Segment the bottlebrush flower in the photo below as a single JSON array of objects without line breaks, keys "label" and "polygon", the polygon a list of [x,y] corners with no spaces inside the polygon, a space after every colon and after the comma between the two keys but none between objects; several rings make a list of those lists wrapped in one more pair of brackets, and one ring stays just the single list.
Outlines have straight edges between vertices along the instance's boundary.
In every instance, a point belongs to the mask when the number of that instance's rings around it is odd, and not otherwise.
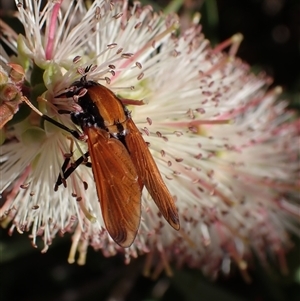
[{"label": "bottlebrush flower", "polygon": [[[296,232],[300,209],[295,189],[299,183],[299,136],[300,122],[293,113],[286,110],[287,103],[277,101],[281,88],[268,89],[271,81],[264,73],[256,76],[249,71],[249,66],[234,56],[242,37],[236,35],[213,49],[201,32],[201,26],[195,26],[177,35],[178,21],[176,16],[165,16],[152,12],[151,6],[141,7],[137,2],[130,8],[127,1],[96,1],[87,9],[82,1],[49,1],[43,8],[40,1],[27,1],[21,5],[17,0],[18,16],[25,29],[25,36],[18,35],[2,23],[4,34],[1,39],[15,51],[16,57],[1,57],[3,69],[6,63],[20,64],[24,69],[25,79],[20,91],[40,110],[66,126],[76,129],[68,114],[59,114],[58,110],[81,111],[74,98],[60,97],[84,72],[86,66],[93,66],[87,77],[108,87],[121,98],[131,111],[132,118],[144,136],[169,189],[175,199],[180,218],[181,229],[176,231],[170,227],[161,215],[145,188],[142,197],[142,219],[137,237],[129,248],[123,249],[112,240],[105,230],[91,169],[81,164],[67,180],[67,186],[54,191],[54,186],[66,156],[76,161],[87,148],[86,143],[73,138],[65,131],[43,120],[23,104],[13,119],[5,125],[3,132],[6,140],[1,146],[1,178],[0,188],[5,200],[0,212],[3,226],[10,225],[9,233],[31,231],[32,244],[36,247],[38,237],[42,237],[44,244],[42,252],[46,252],[56,235],[73,232],[73,241],[68,261],[74,263],[76,252],[79,252],[78,264],[84,264],[88,245],[110,257],[122,251],[127,262],[141,254],[148,254],[144,272],[156,274],[164,269],[170,274],[169,262],[201,269],[205,274],[216,277],[220,271],[229,274],[231,263],[237,265],[247,280],[247,267],[254,253],[267,265],[267,253],[274,255],[285,271],[284,255],[291,245],[287,232]],[[222,52],[228,45],[230,49],[228,55]],[[10,71],[0,71],[8,77]]]}]

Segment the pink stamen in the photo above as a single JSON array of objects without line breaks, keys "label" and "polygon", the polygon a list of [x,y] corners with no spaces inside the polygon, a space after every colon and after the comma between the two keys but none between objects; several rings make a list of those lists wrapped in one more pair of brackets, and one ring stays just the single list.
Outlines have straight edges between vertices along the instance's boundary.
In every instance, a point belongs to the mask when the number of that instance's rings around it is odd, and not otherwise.
[{"label": "pink stamen", "polygon": [[[156,42],[162,39],[166,36],[171,33],[176,29],[176,25],[174,24],[162,32],[152,39],[147,43],[138,51],[124,62],[120,67],[120,69],[126,69],[132,62],[136,60],[148,49],[152,47],[155,43]],[[117,78],[121,71],[119,71],[114,74],[116,75],[112,80],[112,81]]]},{"label": "pink stamen", "polygon": [[285,210],[285,211],[299,219],[300,217],[300,211],[299,207],[289,202],[284,199],[280,199],[282,200],[277,200],[276,202],[281,209]]},{"label": "pink stamen", "polygon": [[59,2],[54,5],[51,17],[49,29],[48,33],[48,37],[45,54],[47,60],[50,60],[52,57],[54,45],[54,41],[56,29],[56,22],[61,5],[63,1],[64,0],[60,0]]},{"label": "pink stamen", "polygon": [[31,171],[31,167],[28,166],[25,170],[23,174],[21,175],[19,179],[17,179],[12,190],[7,197],[5,202],[1,209],[0,210],[0,217],[4,215],[6,211],[8,211],[11,204],[14,200],[18,194],[20,190],[20,186],[25,182]]},{"label": "pink stamen", "polygon": [[230,46],[232,46],[229,52],[230,57],[231,56],[235,56],[237,52],[239,46],[243,38],[242,34],[235,34],[235,35],[224,41],[215,47],[212,51],[212,53],[218,53],[222,51],[226,48]]},{"label": "pink stamen", "polygon": [[121,98],[121,102],[125,105],[131,105],[140,106],[145,104],[143,100],[137,100],[131,99]]},{"label": "pink stamen", "polygon": [[155,124],[160,125],[174,127],[181,127],[179,128],[186,127],[194,127],[202,125],[214,125],[227,124],[231,123],[229,119],[221,120],[203,120],[203,119],[201,120],[188,121],[176,122],[169,122],[157,123]]}]

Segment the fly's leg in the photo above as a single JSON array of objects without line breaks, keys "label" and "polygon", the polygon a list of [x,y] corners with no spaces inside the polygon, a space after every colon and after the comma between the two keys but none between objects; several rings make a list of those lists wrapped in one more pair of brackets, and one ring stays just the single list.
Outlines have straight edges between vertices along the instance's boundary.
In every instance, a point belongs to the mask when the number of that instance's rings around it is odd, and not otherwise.
[{"label": "fly's leg", "polygon": [[[73,146],[73,142],[71,142],[71,153],[65,155],[65,160],[61,168],[61,172],[59,175],[55,184],[54,190],[57,191],[59,186],[62,184],[66,187],[66,180],[76,169],[80,164],[84,163],[87,167],[91,167],[91,163],[87,161],[88,156],[89,158],[89,154],[87,151],[85,154],[81,151],[79,146],[74,139],[75,143],[76,143],[78,148],[83,155],[74,162],[70,162],[73,154],[72,150]],[[75,138],[79,140],[84,140],[85,136],[76,130],[71,129],[50,117],[44,114],[39,110],[30,102],[26,96],[22,96],[22,101],[24,102],[35,112],[42,118],[47,121],[53,124],[69,133]],[[72,119],[72,112],[65,110],[60,110],[59,113],[62,114],[70,114]]]},{"label": "fly's leg", "polygon": [[[86,161],[89,155],[88,151],[84,154],[81,150],[82,156],[74,162],[70,163],[73,153],[72,149],[73,149],[73,139],[70,146],[71,150],[70,154],[65,154],[65,160],[61,168],[61,172],[58,177],[55,186],[55,192],[62,183],[66,188],[66,180],[76,169],[80,164],[85,163],[86,167],[91,167],[91,163]],[[77,131],[78,130],[71,129],[50,117],[44,114],[39,110],[29,101],[27,97],[23,96],[22,101],[24,102],[35,112],[42,118],[47,121],[68,132],[75,138],[79,140],[84,140],[84,135]],[[64,110],[59,111],[60,114],[68,114],[72,115],[72,112]],[[75,142],[79,149],[80,151],[79,145]],[[69,164],[71,166],[68,168]]]},{"label": "fly's leg", "polygon": [[79,150],[82,154],[82,156],[78,158],[75,162],[72,160],[73,154],[74,142],[77,144],[72,138],[68,138],[70,139],[70,152],[65,154],[64,155],[65,159],[63,165],[62,165],[60,174],[58,176],[57,181],[56,181],[54,190],[57,191],[59,187],[62,183],[65,188],[67,185],[66,180],[76,169],[79,165],[84,164],[88,167],[92,167],[90,162],[88,162],[89,152],[83,153],[81,149],[78,144],[77,146]]},{"label": "fly's leg", "polygon": [[[44,114],[39,110],[29,101],[27,97],[23,96],[22,99],[23,103],[24,102],[35,112],[42,118],[62,129],[68,132],[74,137],[77,139],[82,140],[83,135],[76,130],[68,128],[68,127],[50,117]],[[65,113],[68,111],[63,111],[61,112]]]},{"label": "fly's leg", "polygon": [[[92,166],[90,162],[87,162],[87,158],[89,157],[89,153],[87,152],[79,158],[74,162],[70,164],[71,156],[68,156],[71,154],[66,154],[65,156],[65,160],[62,166],[62,172],[58,177],[55,186],[55,190],[56,192],[58,188],[62,183],[66,188],[66,179],[75,171],[77,167],[83,163],[86,165],[84,166],[90,167]],[[68,169],[67,167],[70,165],[70,166]]]}]

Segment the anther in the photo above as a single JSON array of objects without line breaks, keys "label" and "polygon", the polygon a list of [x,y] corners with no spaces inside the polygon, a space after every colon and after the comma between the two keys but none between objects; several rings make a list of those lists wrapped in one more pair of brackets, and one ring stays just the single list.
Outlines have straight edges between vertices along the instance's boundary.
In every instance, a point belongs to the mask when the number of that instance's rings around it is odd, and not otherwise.
[{"label": "anther", "polygon": [[84,181],[83,180],[83,185],[85,190],[89,189],[88,188],[88,183]]},{"label": "anther", "polygon": [[23,183],[25,184],[21,184],[20,187],[21,189],[25,189],[25,190],[29,187],[30,183]]}]

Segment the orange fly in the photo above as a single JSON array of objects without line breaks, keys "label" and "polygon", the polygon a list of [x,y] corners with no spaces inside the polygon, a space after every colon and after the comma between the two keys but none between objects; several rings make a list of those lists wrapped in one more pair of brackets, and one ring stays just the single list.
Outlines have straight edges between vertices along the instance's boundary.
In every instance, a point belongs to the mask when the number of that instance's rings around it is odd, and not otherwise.
[{"label": "orange fly", "polygon": [[[177,230],[180,228],[178,214],[173,199],[164,182],[149,149],[140,132],[131,118],[130,113],[117,96],[107,88],[95,82],[86,80],[86,76],[82,76],[81,80],[72,84],[70,91],[65,94],[68,98],[79,94],[78,104],[83,110],[79,112],[69,112],[73,122],[81,127],[83,132],[87,137],[88,151],[86,155],[90,156],[92,169],[104,221],[107,231],[115,242],[122,247],[128,247],[133,243],[139,227],[141,212],[141,200],[142,190],[144,185],[164,217],[173,228]],[[65,180],[84,159],[80,158],[73,166],[66,169],[68,160],[64,163],[63,170],[64,174],[57,179],[56,187],[62,184]],[[70,132],[77,139],[80,135],[75,131],[71,130],[47,116],[42,114],[43,118]]]}]

